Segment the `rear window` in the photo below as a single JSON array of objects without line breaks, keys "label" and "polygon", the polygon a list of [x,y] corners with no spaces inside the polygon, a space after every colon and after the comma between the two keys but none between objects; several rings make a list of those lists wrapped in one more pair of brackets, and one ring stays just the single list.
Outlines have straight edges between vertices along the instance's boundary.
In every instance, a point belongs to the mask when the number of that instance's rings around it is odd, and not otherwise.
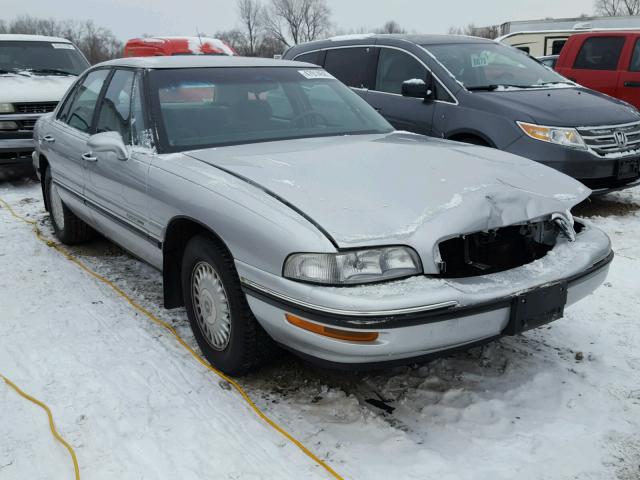
[{"label": "rear window", "polygon": [[584,42],[575,61],[573,68],[578,69],[603,70],[616,70],[622,49],[625,42],[625,37],[591,37]]}]

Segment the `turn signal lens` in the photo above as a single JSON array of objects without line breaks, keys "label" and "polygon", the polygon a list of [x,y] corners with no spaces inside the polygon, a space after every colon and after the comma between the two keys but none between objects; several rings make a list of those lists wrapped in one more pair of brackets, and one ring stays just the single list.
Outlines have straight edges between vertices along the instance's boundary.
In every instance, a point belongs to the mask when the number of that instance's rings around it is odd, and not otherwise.
[{"label": "turn signal lens", "polygon": [[379,333],[377,332],[361,331],[354,331],[344,330],[326,326],[311,322],[290,314],[285,314],[287,321],[291,324],[302,329],[324,336],[336,339],[357,342],[372,342],[378,339]]}]

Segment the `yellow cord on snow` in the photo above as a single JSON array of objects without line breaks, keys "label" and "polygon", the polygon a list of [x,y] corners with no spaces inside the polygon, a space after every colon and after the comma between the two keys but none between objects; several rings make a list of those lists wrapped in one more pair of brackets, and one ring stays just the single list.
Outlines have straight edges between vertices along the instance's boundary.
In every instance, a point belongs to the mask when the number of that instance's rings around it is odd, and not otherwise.
[{"label": "yellow cord on snow", "polygon": [[[36,237],[50,247],[56,250],[87,273],[110,287],[134,308],[155,323],[168,331],[177,341],[183,347],[190,353],[193,358],[210,371],[230,384],[235,389],[254,412],[271,427],[296,446],[306,455],[323,468],[334,478],[338,480],[343,480],[342,476],[337,473],[334,469],[310,450],[300,441],[264,413],[254,402],[238,382],[212,366],[203,358],[181,337],[173,326],[159,318],[147,309],[140,305],[131,297],[115,284],[91,269],[75,256],[57,243],[44,237],[37,225],[37,221],[26,218],[16,213],[6,201],[0,198],[0,203],[6,207],[13,217],[28,224],[33,225]],[[75,461],[75,456],[71,451]]]},{"label": "yellow cord on snow", "polygon": [[14,383],[0,373],[0,378],[2,378],[6,384],[14,390],[21,396],[29,401],[42,408],[47,414],[49,423],[49,427],[54,438],[67,449],[71,457],[73,463],[75,475],[75,480],[80,480],[80,473],[77,458],[74,450],[66,440],[60,435],[56,429],[52,413],[49,407],[43,402],[28,394],[22,390]]}]

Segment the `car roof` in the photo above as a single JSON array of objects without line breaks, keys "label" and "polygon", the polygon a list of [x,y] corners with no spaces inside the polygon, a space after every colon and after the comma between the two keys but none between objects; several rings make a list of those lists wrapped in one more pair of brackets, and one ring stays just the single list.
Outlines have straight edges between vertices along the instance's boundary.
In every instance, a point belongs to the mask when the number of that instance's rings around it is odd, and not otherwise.
[{"label": "car roof", "polygon": [[124,67],[152,69],[200,68],[209,67],[287,67],[310,68],[319,68],[318,66],[303,62],[280,60],[261,58],[202,55],[181,55],[179,56],[129,57],[112,60],[99,64],[99,66]]},{"label": "car roof", "polygon": [[0,41],[25,41],[44,42],[67,43],[73,43],[66,38],[48,36],[38,35],[9,34],[0,34]]},{"label": "car roof", "polygon": [[481,43],[494,43],[494,40],[478,37],[463,35],[437,34],[378,34],[367,33],[363,34],[357,34],[339,35],[310,43],[338,42],[339,41],[357,41],[369,39],[376,40],[398,40],[405,41],[421,45],[448,44]]}]

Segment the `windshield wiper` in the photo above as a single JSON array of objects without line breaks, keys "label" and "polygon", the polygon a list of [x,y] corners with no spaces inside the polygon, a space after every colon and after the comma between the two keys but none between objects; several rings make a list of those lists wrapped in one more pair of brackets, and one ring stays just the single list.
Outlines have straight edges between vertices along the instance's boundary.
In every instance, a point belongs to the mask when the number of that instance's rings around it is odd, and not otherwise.
[{"label": "windshield wiper", "polygon": [[538,86],[557,85],[565,84],[567,85],[571,85],[575,84],[573,82],[565,81],[555,81],[551,82],[543,82],[535,85]]},{"label": "windshield wiper", "polygon": [[0,74],[17,74],[25,76],[29,76],[24,70],[16,69],[0,69]]},{"label": "windshield wiper", "polygon": [[29,69],[28,71],[33,73],[40,74],[44,74],[65,75],[76,76],[76,74],[74,73],[63,70],[57,69],[52,69],[46,68],[48,69]]},{"label": "windshield wiper", "polygon": [[492,84],[488,85],[465,87],[470,91],[493,91],[498,89],[502,87],[505,88],[530,89],[534,89],[544,85],[543,84],[529,85],[504,84],[503,84]]}]

